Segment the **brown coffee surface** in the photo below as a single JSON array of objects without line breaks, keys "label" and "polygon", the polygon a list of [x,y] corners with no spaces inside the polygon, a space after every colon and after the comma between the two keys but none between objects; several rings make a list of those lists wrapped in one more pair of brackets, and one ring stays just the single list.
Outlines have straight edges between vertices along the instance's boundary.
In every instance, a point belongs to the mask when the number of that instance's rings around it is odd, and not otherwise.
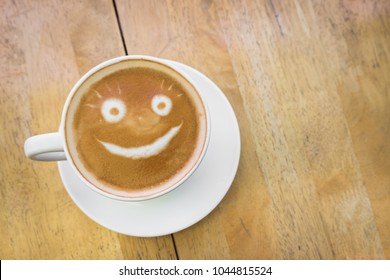
[{"label": "brown coffee surface", "polygon": [[[120,191],[138,191],[155,187],[167,182],[184,168],[191,157],[197,144],[199,131],[199,114],[193,101],[182,85],[170,76],[152,69],[139,67],[120,70],[109,75],[94,84],[86,91],[77,107],[72,128],[78,156],[87,171],[91,173],[96,180],[107,186]],[[173,127],[181,127],[177,133],[163,150],[152,156],[139,158],[127,157],[111,153],[101,142],[110,143],[125,148],[135,148],[149,145],[168,133]],[[113,122],[107,121],[102,110],[103,103],[112,99],[121,101],[125,106],[126,111],[123,117],[118,121]],[[152,100],[156,95],[166,97],[171,100],[171,108],[170,113],[164,116],[157,113],[152,109]],[[116,117],[123,108],[112,107],[108,113]],[[165,102],[157,105],[157,109],[163,109],[168,106]]]}]

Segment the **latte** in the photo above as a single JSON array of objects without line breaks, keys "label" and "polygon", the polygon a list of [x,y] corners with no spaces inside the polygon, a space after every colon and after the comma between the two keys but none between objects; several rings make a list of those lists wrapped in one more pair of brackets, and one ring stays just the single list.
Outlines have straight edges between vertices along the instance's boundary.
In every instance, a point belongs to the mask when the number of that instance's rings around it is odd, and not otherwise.
[{"label": "latte", "polygon": [[194,168],[204,150],[206,143],[207,124],[205,108],[198,93],[191,83],[179,73],[169,67],[157,62],[140,59],[136,61],[123,61],[103,68],[84,81],[74,96],[67,114],[67,120],[65,130],[68,148],[73,162],[85,179],[103,191],[119,196],[140,197],[162,191],[179,182]]}]

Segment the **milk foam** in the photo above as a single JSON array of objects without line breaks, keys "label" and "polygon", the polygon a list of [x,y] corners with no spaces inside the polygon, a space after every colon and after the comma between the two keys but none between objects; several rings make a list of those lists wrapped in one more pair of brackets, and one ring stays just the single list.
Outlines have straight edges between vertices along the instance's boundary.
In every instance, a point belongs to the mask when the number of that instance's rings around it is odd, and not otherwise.
[{"label": "milk foam", "polygon": [[[184,76],[161,63],[141,59],[139,60],[123,61],[110,65],[87,77],[77,89],[73,96],[66,114],[65,135],[70,157],[81,176],[98,190],[108,194],[127,199],[140,199],[162,193],[185,180],[198,164],[207,147],[209,124],[206,109],[196,89]],[[154,125],[147,129],[144,124],[149,124],[149,118]],[[103,111],[103,105],[107,100],[106,107]]]},{"label": "milk foam", "polygon": [[133,148],[126,148],[110,143],[105,142],[98,140],[110,153],[121,156],[134,159],[145,158],[156,155],[166,148],[169,143],[180,130],[182,124],[179,125],[170,129],[167,133],[156,140],[151,144]]},{"label": "milk foam", "polygon": [[[151,105],[153,111],[157,114],[161,116],[167,116],[170,112],[172,108],[172,102],[170,98],[164,95],[155,95],[152,100]],[[163,108],[159,108],[159,104],[162,104],[160,103],[164,104],[164,107]]]},{"label": "milk foam", "polygon": [[[126,113],[126,106],[123,101],[122,101],[118,99],[110,98],[103,103],[101,110],[101,112],[104,118],[107,122],[114,123],[119,121],[122,120]],[[117,110],[116,114],[112,114],[111,109],[115,109]]]}]

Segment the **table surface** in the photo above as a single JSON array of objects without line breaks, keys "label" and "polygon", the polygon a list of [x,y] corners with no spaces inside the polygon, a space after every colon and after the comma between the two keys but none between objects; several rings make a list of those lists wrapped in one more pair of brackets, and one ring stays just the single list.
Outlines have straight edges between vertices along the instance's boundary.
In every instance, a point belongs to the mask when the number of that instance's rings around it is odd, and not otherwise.
[{"label": "table surface", "polygon": [[[21,1],[3,0],[0,4],[0,199],[0,259],[390,259],[390,0],[370,1],[348,0],[320,1],[245,0],[235,1],[123,1],[119,0]],[[144,54],[180,61],[205,73],[220,87],[234,108],[240,126],[242,143],[240,163],[236,177],[227,195],[215,210],[200,222],[178,233],[157,238],[141,238],[122,235],[100,226],[86,216],[71,200],[62,184],[55,163],[37,162],[26,159],[23,152],[23,142],[31,135],[57,130],[63,105],[70,89],[87,70],[105,60],[125,54]]]}]

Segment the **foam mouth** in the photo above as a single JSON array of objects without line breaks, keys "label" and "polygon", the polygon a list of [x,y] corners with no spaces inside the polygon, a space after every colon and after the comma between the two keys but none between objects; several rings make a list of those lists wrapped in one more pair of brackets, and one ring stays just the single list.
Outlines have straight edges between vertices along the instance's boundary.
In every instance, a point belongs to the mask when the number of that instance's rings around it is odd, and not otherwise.
[{"label": "foam mouth", "polygon": [[157,139],[152,143],[148,145],[140,146],[142,147],[125,148],[111,143],[105,142],[98,140],[106,149],[106,150],[112,154],[117,155],[128,158],[137,159],[150,157],[156,155],[166,148],[171,140],[173,139],[180,130],[182,124],[172,128],[165,134]]}]

